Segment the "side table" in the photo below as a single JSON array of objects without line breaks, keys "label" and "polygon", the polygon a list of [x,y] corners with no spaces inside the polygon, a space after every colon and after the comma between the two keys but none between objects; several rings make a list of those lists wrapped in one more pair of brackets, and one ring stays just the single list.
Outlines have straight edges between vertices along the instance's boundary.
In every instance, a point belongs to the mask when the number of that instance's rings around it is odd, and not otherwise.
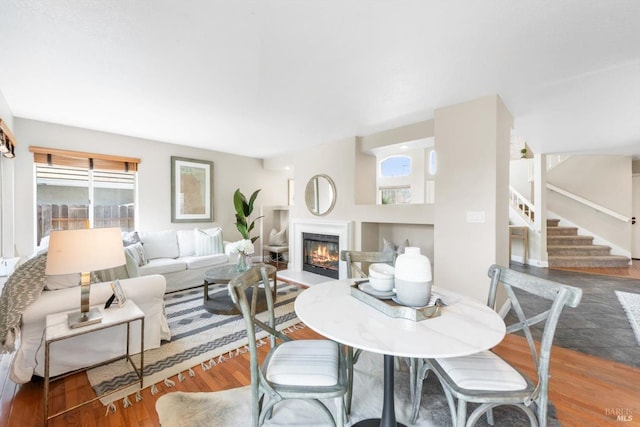
[{"label": "side table", "polygon": [[[143,385],[144,359],[144,313],[132,300],[128,300],[123,307],[113,307],[109,309],[99,308],[103,317],[101,322],[77,328],[69,328],[67,320],[67,312],[51,314],[46,316],[45,342],[44,402],[44,425],[47,426],[49,420],[63,414],[130,386],[132,384],[127,384],[116,389],[49,416],[49,388],[50,382],[83,371],[99,366],[105,365],[118,360],[127,359],[133,368],[142,389]],[[68,373],[60,375],[52,379],[49,374],[51,345],[56,342],[124,324],[127,326],[126,343],[126,354],[115,358]],[[140,345],[140,368],[136,367],[130,355],[130,340],[131,322],[140,321],[141,334]]]},{"label": "side table", "polygon": [[[239,310],[231,300],[226,288],[214,293],[209,294],[209,286],[216,284],[228,284],[229,281],[241,273],[236,271],[236,264],[233,263],[216,266],[205,272],[204,279],[204,299],[203,304],[205,309],[210,312],[215,314],[230,315],[240,314]],[[265,267],[267,274],[273,281],[272,295],[275,303],[277,292],[277,284],[276,269],[273,265],[259,263],[252,266]],[[257,311],[263,311],[266,309],[266,298],[259,293],[257,303]],[[252,290],[247,290],[248,294]]]}]

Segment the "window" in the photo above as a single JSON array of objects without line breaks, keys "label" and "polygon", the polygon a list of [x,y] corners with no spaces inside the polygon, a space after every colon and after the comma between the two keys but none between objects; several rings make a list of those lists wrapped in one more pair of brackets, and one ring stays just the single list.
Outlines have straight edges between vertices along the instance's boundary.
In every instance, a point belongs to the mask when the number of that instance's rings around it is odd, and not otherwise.
[{"label": "window", "polygon": [[412,159],[410,156],[402,155],[395,155],[381,160],[379,164],[379,176],[378,181],[379,203],[384,204],[407,204],[411,203],[411,191]]},{"label": "window", "polygon": [[385,177],[408,176],[411,175],[411,158],[407,156],[395,156],[387,158],[380,163],[381,172],[381,176]]},{"label": "window", "polygon": [[34,154],[36,180],[37,230],[37,244],[39,245],[42,238],[49,235],[51,230],[62,230],[88,228],[120,227],[122,231],[131,231],[135,229],[136,174],[138,159],[129,159],[73,152],[62,152],[57,150],[29,147]]},{"label": "window", "polygon": [[429,174],[433,176],[434,175],[436,175],[437,167],[437,162],[436,151],[432,149],[429,153]]},{"label": "window", "polygon": [[90,228],[120,227],[124,231],[132,231],[135,227],[135,188],[136,178],[135,173],[84,170],[80,169],[42,165],[36,165],[37,205],[37,234],[38,242],[53,230],[60,230]]},{"label": "window", "polygon": [[407,186],[400,186],[402,187],[380,188],[381,196],[381,204],[407,204],[411,203],[411,189]]}]

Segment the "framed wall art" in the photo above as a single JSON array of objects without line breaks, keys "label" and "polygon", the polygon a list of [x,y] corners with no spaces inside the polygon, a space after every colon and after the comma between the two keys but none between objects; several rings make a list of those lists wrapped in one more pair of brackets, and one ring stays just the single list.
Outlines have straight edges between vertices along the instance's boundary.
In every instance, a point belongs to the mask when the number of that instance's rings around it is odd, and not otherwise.
[{"label": "framed wall art", "polygon": [[213,162],[171,156],[171,223],[188,222],[213,222]]}]

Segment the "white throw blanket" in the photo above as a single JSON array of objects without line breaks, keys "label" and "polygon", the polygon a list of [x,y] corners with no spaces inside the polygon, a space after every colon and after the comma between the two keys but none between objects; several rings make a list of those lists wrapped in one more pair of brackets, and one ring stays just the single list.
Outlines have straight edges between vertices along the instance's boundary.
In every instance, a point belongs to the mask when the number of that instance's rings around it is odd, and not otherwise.
[{"label": "white throw blanket", "polygon": [[21,316],[25,308],[39,297],[45,286],[45,270],[48,253],[44,252],[30,259],[18,267],[6,282],[0,297],[0,354],[5,353],[9,353],[15,351],[15,341],[20,331]]}]

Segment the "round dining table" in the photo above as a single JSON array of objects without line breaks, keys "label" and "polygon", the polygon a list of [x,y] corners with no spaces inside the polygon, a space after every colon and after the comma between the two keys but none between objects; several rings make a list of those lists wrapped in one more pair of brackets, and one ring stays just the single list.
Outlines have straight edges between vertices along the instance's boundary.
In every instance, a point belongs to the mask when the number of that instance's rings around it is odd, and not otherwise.
[{"label": "round dining table", "polygon": [[425,358],[444,358],[468,355],[489,349],[501,342],[505,335],[506,328],[502,318],[488,306],[465,296],[434,286],[432,292],[436,293],[444,303],[439,316],[417,321],[394,317],[353,296],[351,286],[358,286],[352,278],[324,282],[308,288],[297,297],[295,303],[295,312],[304,324],[325,337],[348,346],[384,355],[384,393],[381,418],[363,420],[353,425],[360,427],[378,426],[385,427],[403,426],[396,422],[393,393],[394,371],[394,357]]}]

